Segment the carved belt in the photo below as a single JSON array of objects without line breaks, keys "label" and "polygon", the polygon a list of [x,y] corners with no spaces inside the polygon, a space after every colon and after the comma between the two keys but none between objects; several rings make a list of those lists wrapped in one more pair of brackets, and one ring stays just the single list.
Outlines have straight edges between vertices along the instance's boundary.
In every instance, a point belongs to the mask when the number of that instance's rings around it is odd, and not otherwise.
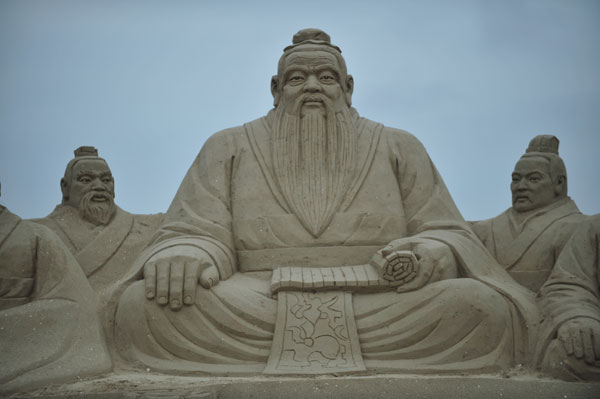
[{"label": "carved belt", "polygon": [[238,263],[239,270],[243,272],[273,270],[283,266],[293,266],[309,268],[364,264],[369,263],[375,252],[382,248],[385,244],[380,245],[360,246],[351,246],[286,248],[255,250],[237,251]]}]

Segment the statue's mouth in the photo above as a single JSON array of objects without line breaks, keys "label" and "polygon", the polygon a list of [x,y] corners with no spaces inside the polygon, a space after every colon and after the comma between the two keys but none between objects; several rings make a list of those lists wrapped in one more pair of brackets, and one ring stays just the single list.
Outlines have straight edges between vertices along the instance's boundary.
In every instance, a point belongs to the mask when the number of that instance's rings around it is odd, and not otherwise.
[{"label": "statue's mouth", "polygon": [[103,193],[101,194],[96,194],[91,197],[91,200],[95,202],[106,202],[110,200],[109,196],[107,193]]},{"label": "statue's mouth", "polygon": [[312,106],[319,106],[323,105],[324,102],[322,98],[318,97],[312,97],[308,96],[303,102],[303,105]]},{"label": "statue's mouth", "polygon": [[526,195],[519,195],[515,196],[515,203],[529,201],[529,197]]}]

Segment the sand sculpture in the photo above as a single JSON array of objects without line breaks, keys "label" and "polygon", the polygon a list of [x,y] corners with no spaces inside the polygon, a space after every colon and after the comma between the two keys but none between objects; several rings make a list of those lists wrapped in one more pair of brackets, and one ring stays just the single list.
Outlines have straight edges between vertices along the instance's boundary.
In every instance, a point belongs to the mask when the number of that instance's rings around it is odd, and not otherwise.
[{"label": "sand sculpture", "polygon": [[[46,279],[78,294],[71,303],[81,304],[81,317],[67,323],[87,321],[85,338],[75,331],[72,341],[103,338],[91,307],[97,294],[109,348],[117,348],[115,365],[137,370],[190,375],[299,375],[369,373],[494,373],[518,366],[567,379],[598,379],[600,307],[598,297],[598,217],[573,232],[575,224],[584,219],[567,195],[564,165],[558,156],[558,140],[552,136],[536,136],[513,172],[513,207],[499,217],[474,224],[478,237],[461,216],[423,145],[411,134],[361,117],[351,104],[354,81],[337,46],[320,29],[299,30],[279,60],[277,74],[271,80],[274,108],[257,120],[214,134],[205,144],[186,175],[166,215],[131,215],[110,204],[115,192],[109,167],[91,146],[78,148],[62,179],[63,204],[40,222],[54,229],[62,241],[45,227],[22,221],[25,239],[48,243],[50,260],[35,268],[16,256],[32,249],[6,246],[17,217],[0,214],[12,222],[1,224],[0,257],[3,299],[16,296],[4,279]],[[23,360],[4,360],[9,382],[21,370],[44,364],[30,350]],[[84,371],[88,374],[107,372],[111,362],[102,343],[97,368]],[[3,343],[28,338],[23,329],[3,330]],[[14,310],[35,304],[39,295],[24,291]],[[77,357],[62,375],[51,376],[45,381],[62,382],[77,364]],[[150,246],[142,250],[161,221]],[[46,268],[60,271],[36,276]],[[20,314],[14,314],[14,325],[21,323]]]},{"label": "sand sculpture", "polygon": [[600,285],[600,215],[595,215],[580,224],[573,234],[558,258],[552,272],[540,291],[540,301],[544,317],[537,349],[538,366],[543,372],[562,379],[575,380],[600,381],[600,303],[599,299]]},{"label": "sand sculpture", "polygon": [[474,223],[473,230],[496,259],[516,281],[536,293],[548,277],[561,251],[575,229],[585,218],[579,211],[573,200],[567,196],[567,175],[564,163],[558,154],[559,139],[550,135],[540,135],[532,139],[525,153],[516,164],[512,176],[511,190],[513,206],[501,214],[494,218]]},{"label": "sand sculpture", "polygon": [[109,372],[112,368],[111,360],[106,347],[97,313],[96,302],[90,286],[72,255],[55,234],[44,226],[22,220],[0,205],[0,385],[2,389],[33,388],[51,383],[59,383]]},{"label": "sand sculpture", "polygon": [[533,294],[513,280],[488,253],[464,221],[421,143],[411,134],[362,118],[351,106],[353,82],[339,48],[331,44],[328,34],[319,30],[309,29],[298,32],[279,60],[278,71],[271,84],[275,107],[263,118],[214,134],[205,144],[184,179],[170,207],[155,243],[143,256],[144,280],[129,287],[121,297],[116,320],[117,341],[124,357],[135,364],[169,373],[282,374],[340,373],[356,371],[430,373],[495,371],[531,361],[538,313]]},{"label": "sand sculpture", "polygon": [[32,220],[48,227],[56,233],[74,256],[97,295],[105,331],[110,339],[118,297],[127,284],[142,276],[142,270],[136,267],[135,261],[141,252],[150,242],[162,220],[163,214],[143,215],[135,215],[123,210],[115,204],[114,178],[106,161],[98,155],[98,151],[94,147],[82,146],[74,151],[75,157],[67,164],[64,175],[60,182],[62,194],[62,202],[45,218]]}]

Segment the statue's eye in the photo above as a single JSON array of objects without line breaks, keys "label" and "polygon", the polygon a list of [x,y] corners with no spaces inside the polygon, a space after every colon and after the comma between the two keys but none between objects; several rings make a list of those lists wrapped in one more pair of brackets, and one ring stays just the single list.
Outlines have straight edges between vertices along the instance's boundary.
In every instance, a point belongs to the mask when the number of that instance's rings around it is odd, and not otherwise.
[{"label": "statue's eye", "polygon": [[540,178],[536,176],[533,176],[528,179],[533,183],[538,183],[540,180]]},{"label": "statue's eye", "polygon": [[327,73],[326,74],[322,74],[319,78],[321,82],[329,84],[335,82],[336,79],[334,75]]},{"label": "statue's eye", "polygon": [[93,180],[87,176],[83,176],[78,179],[79,182],[86,183],[86,184],[91,182]]},{"label": "statue's eye", "polygon": [[105,177],[101,180],[105,183],[110,183],[112,179],[109,177]]},{"label": "statue's eye", "polygon": [[305,77],[299,74],[296,74],[289,77],[288,81],[293,84],[297,84],[303,82]]}]

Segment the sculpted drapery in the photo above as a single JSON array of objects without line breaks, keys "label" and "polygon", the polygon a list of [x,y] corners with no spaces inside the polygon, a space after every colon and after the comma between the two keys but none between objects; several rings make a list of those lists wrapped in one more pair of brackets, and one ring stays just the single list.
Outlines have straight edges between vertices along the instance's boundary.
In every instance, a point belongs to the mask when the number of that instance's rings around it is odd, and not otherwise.
[{"label": "sculpted drapery", "polygon": [[98,301],[102,323],[109,342],[112,342],[112,334],[114,323],[114,316],[119,296],[129,283],[142,277],[142,269],[134,262],[144,248],[149,244],[162,220],[163,214],[139,215],[128,213],[115,205],[115,214],[108,225],[95,226],[82,218],[79,210],[69,205],[58,205],[52,213],[45,218],[32,220],[48,227],[55,232],[74,256],[95,293]]},{"label": "sculpted drapery", "polygon": [[97,312],[96,302],[89,285],[75,260],[57,236],[45,227],[21,219],[0,206],[0,354],[0,383],[3,389],[33,388],[51,383],[59,383],[104,373],[110,371],[112,366],[105,344]]},{"label": "sculpted drapery", "polygon": [[[537,347],[537,357],[539,365],[543,371],[563,379],[596,381],[600,380],[600,368],[598,364],[600,357],[600,278],[600,215],[595,215],[581,223],[565,246],[556,263],[552,272],[540,291],[539,300],[544,316]],[[568,324],[573,322],[580,327],[559,331]],[[571,339],[577,333],[577,340]]]},{"label": "sculpted drapery", "polygon": [[358,130],[358,171],[338,210],[322,235],[315,237],[291,214],[273,178],[270,150],[274,113],[241,127],[219,132],[209,139],[188,172],[166,216],[157,241],[140,262],[167,248],[193,246],[207,253],[218,268],[221,283],[209,289],[198,288],[194,304],[177,311],[145,299],[143,281],[134,285],[124,293],[117,314],[117,334],[122,352],[129,359],[151,368],[169,372],[254,373],[261,372],[271,349],[277,305],[270,292],[269,281],[273,268],[289,265],[315,267],[367,264],[375,252],[394,240],[407,237],[440,242],[450,247],[458,265],[455,270],[436,270],[425,288],[401,294],[390,292],[354,295],[354,311],[362,353],[368,369],[376,370],[433,372],[494,370],[528,360],[537,318],[532,296],[516,283],[494,262],[463,221],[438,173],[420,142],[408,133],[362,119],[353,111],[352,121]]},{"label": "sculpted drapery", "polygon": [[549,276],[556,261],[566,243],[575,229],[585,218],[579,211],[574,202],[569,198],[565,198],[537,211],[521,223],[516,222],[516,211],[511,208],[494,218],[478,222],[473,225],[473,230],[482,241],[488,250],[516,281],[535,292],[539,290]]}]

